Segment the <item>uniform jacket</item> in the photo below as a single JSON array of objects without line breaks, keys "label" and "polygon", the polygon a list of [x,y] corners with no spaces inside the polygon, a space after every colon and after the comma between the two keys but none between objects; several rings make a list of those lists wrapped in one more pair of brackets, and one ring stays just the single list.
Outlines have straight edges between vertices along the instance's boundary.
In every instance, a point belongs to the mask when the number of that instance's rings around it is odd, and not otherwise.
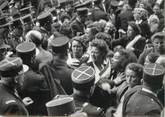
[{"label": "uniform jacket", "polygon": [[10,89],[7,85],[1,84],[0,85],[0,115],[22,115],[27,116],[29,115],[27,109],[26,110],[25,106],[20,98],[15,95],[13,90]]},{"label": "uniform jacket", "polygon": [[41,73],[43,73],[51,91],[53,91],[51,95],[54,96],[58,94],[63,94],[67,93],[68,94],[72,94],[73,92],[73,90],[71,78],[71,74],[73,70],[74,69],[69,68],[67,65],[65,60],[57,57],[54,57],[52,61],[47,64],[45,64],[41,65],[40,69]]},{"label": "uniform jacket", "polygon": [[163,108],[161,104],[156,96],[152,94],[142,90],[142,89],[139,90],[133,94],[132,95],[127,102],[126,104],[124,100],[124,105],[122,106],[126,108],[124,109],[123,110],[124,116],[160,116],[161,111]]},{"label": "uniform jacket", "polygon": [[77,36],[84,34],[85,25],[79,21],[77,20],[79,19],[75,19],[71,24],[72,37]]},{"label": "uniform jacket", "polygon": [[50,90],[48,89],[46,84],[45,77],[42,75],[38,73],[37,73],[30,69],[29,71],[25,72],[24,76],[23,85],[21,88],[20,92],[20,96],[23,98],[26,97],[30,97],[33,101],[33,103],[28,106],[27,107],[28,110],[30,115],[47,115],[47,110],[45,104],[47,102],[50,100],[51,100],[50,94]]}]

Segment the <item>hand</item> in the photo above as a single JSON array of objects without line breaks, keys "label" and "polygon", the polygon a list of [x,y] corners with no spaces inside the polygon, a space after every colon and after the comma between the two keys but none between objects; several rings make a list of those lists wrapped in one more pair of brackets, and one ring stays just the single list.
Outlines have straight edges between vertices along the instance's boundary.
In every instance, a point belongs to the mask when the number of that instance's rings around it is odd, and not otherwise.
[{"label": "hand", "polygon": [[25,105],[26,106],[27,106],[33,103],[34,102],[30,97],[26,97],[22,100]]},{"label": "hand", "polygon": [[109,92],[111,87],[109,83],[102,83],[101,86],[102,89],[108,92]]},{"label": "hand", "polygon": [[67,65],[71,67],[78,67],[80,65],[80,61],[76,59],[68,59],[67,61]]},{"label": "hand", "polygon": [[118,73],[116,78],[114,80],[115,85],[119,85],[121,83],[125,80],[124,77],[125,77],[125,73],[121,72],[123,73]]}]

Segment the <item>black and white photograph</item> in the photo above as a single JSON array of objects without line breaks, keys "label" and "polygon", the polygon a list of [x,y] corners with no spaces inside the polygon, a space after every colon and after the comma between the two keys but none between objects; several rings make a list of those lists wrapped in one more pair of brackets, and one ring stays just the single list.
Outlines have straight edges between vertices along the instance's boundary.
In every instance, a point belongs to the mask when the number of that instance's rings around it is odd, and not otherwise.
[{"label": "black and white photograph", "polygon": [[164,8],[165,4],[165,0],[0,0],[0,117],[57,117],[61,116],[72,117],[165,117],[165,97],[164,95],[165,81],[165,12]]}]

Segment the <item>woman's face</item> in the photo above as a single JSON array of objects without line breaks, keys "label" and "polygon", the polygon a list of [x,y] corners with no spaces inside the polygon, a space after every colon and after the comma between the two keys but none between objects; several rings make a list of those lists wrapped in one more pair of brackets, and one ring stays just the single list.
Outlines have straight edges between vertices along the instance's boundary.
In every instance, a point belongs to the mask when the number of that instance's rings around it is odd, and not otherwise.
[{"label": "woman's face", "polygon": [[93,46],[91,48],[91,55],[93,62],[99,63],[98,62],[102,61],[102,57],[103,58],[101,53],[99,49],[97,47]]},{"label": "woman's face", "polygon": [[81,43],[75,40],[72,42],[72,46],[71,50],[72,48],[72,53],[74,58],[81,58],[83,54],[83,47]]},{"label": "woman's face", "polygon": [[127,31],[127,37],[133,37],[135,32],[134,31],[132,27],[130,26],[128,26]]},{"label": "woman's face", "polygon": [[122,57],[119,52],[115,52],[114,55],[111,60],[111,64],[113,69],[115,69],[119,67],[122,59]]},{"label": "woman's face", "polygon": [[129,85],[130,86],[132,87],[138,84],[139,82],[135,72],[132,70],[128,68],[127,68],[125,72],[126,77],[126,81]]},{"label": "woman's face", "polygon": [[113,25],[112,24],[108,22],[105,27],[104,30],[105,33],[108,33],[110,29],[111,30],[113,27]]}]

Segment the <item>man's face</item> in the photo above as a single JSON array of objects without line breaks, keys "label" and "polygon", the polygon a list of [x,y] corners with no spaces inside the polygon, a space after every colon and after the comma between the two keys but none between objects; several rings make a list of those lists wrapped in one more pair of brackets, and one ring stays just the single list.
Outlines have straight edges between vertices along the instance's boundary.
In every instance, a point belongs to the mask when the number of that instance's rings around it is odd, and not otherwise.
[{"label": "man's face", "polygon": [[140,81],[138,79],[135,72],[132,70],[128,68],[127,68],[125,72],[126,78],[126,82],[130,85],[128,86],[132,87],[136,85],[139,84]]},{"label": "man's face", "polygon": [[157,52],[163,51],[161,50],[165,49],[165,39],[161,39],[157,38],[156,39],[155,38],[153,42],[154,48]]},{"label": "man's face", "polygon": [[153,11],[156,15],[160,13],[160,8],[158,6],[154,6],[153,9]]}]

